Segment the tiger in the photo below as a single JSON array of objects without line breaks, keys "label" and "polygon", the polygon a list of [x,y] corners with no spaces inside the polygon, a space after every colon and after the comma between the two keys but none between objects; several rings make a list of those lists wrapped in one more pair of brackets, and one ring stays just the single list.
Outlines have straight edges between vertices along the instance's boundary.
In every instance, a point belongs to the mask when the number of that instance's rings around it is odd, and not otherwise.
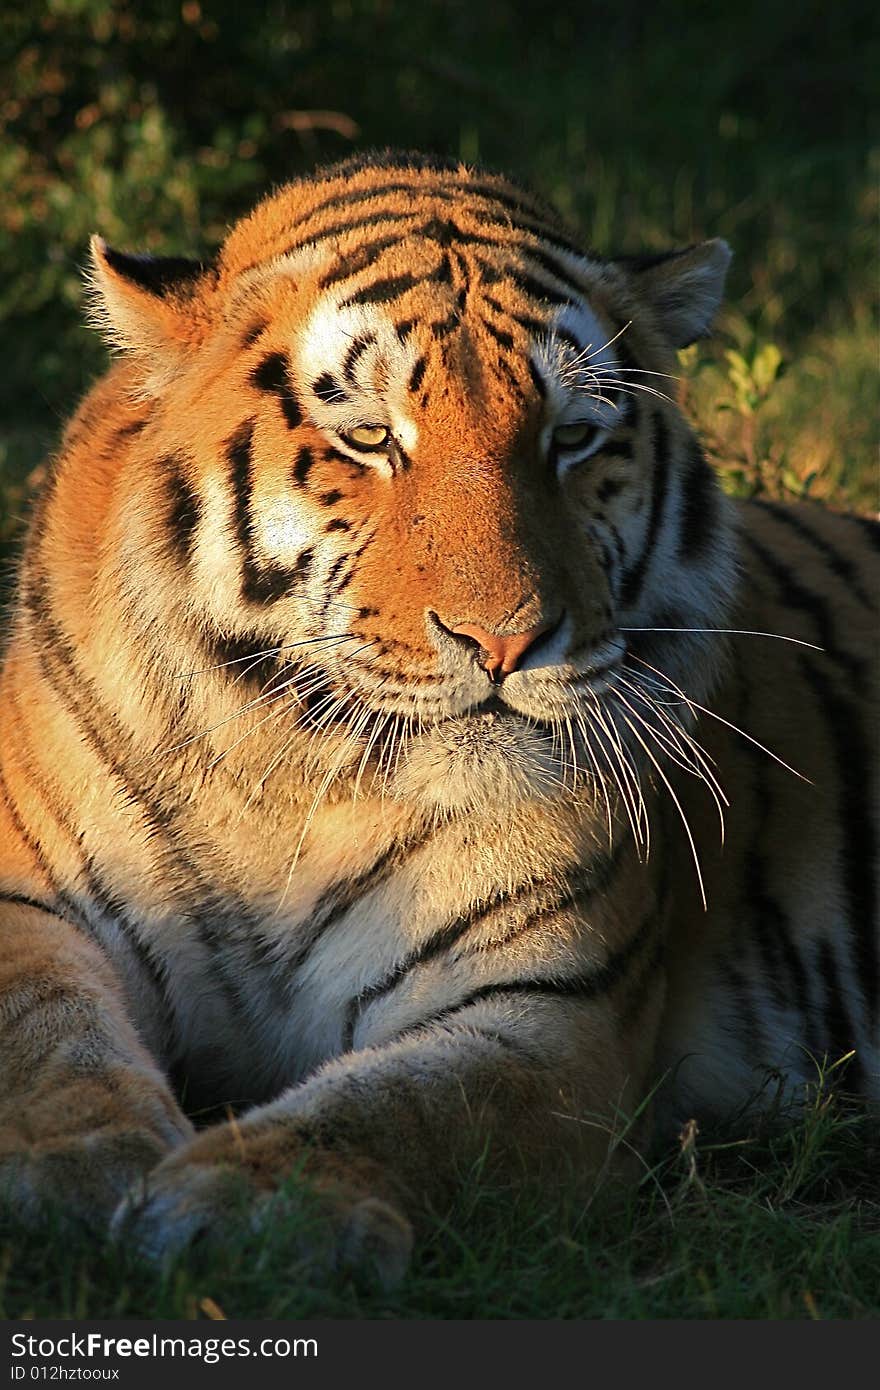
[{"label": "tiger", "polygon": [[720,238],[661,254],[609,257],[587,250],[548,203],[504,177],[454,161],[386,151],[320,169],[278,188],[235,224],[212,260],[144,256],[91,241],[90,315],[113,350],[112,364],[71,418],[35,506],[19,564],[2,670],[0,760],[0,1185],[6,1202],[35,1222],[51,1209],[128,1242],[148,1259],[171,1260],[197,1238],[224,1241],[235,1201],[253,1230],[308,1192],[321,1217],[302,1257],[322,1270],[364,1269],[389,1286],[404,1276],[418,1235],[482,1172],[507,1185],[573,1183],[578,1192],[637,1180],[646,1151],[685,1124],[757,1112],[775,1075],[795,1110],[821,1065],[846,1059],[846,1091],[873,1106],[880,1095],[872,769],[877,527],[866,517],[726,495],[673,393],[678,351],[711,331],[732,253]]}]

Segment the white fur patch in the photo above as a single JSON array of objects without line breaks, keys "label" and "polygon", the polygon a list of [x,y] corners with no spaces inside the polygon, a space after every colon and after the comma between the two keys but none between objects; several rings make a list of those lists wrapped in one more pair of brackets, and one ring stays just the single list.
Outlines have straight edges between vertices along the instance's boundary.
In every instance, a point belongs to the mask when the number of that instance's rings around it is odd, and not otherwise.
[{"label": "white fur patch", "polygon": [[[565,306],[556,313],[546,339],[536,345],[533,355],[537,367],[547,384],[547,399],[541,440],[544,451],[549,451],[553,430],[563,425],[588,422],[598,427],[602,432],[588,441],[583,450],[560,456],[558,468],[561,473],[599,448],[607,434],[621,422],[622,408],[617,401],[619,387],[609,383],[620,380],[620,364],[612,346],[613,334],[599,319],[588,304]],[[562,329],[581,345],[578,351],[556,329]]]},{"label": "white fur patch", "polygon": [[[410,337],[401,342],[390,320],[378,305],[339,305],[333,298],[325,298],[318,303],[294,345],[294,372],[298,386],[308,404],[309,412],[322,429],[337,437],[341,448],[347,448],[341,435],[359,425],[385,425],[407,453],[413,452],[418,441],[418,428],[408,412],[406,384],[420,349]],[[340,385],[340,399],[319,399],[312,389],[314,383],[328,374]],[[348,378],[344,374],[344,364],[352,345],[359,341],[365,344]],[[348,450],[361,461],[381,468],[385,460],[383,454],[361,454]]]}]

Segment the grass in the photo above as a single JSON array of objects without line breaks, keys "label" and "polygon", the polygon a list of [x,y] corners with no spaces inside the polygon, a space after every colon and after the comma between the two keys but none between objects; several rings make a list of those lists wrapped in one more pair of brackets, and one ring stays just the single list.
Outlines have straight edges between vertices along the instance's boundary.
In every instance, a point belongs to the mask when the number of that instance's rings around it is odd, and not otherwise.
[{"label": "grass", "polygon": [[499,1191],[474,1175],[456,1209],[431,1224],[404,1283],[388,1294],[364,1277],[306,1278],[293,1253],[305,1216],[283,1208],[265,1236],[243,1235],[232,1224],[223,1248],[189,1252],[159,1271],[127,1251],[49,1226],[35,1235],[8,1219],[0,1228],[0,1317],[193,1319],[198,1317],[466,1319],[643,1319],[647,1318],[846,1319],[880,1317],[880,1201],[877,1136],[866,1119],[846,1110],[825,1085],[818,1085],[799,1121],[773,1139],[741,1137],[727,1144],[705,1144],[688,1128],[675,1152],[664,1155],[634,1194],[607,1194],[586,1210],[562,1194]]},{"label": "grass", "polygon": [[[0,289],[0,327],[6,347],[0,387],[0,552],[12,556],[45,458],[74,402],[106,362],[101,345],[81,324],[79,268],[94,229],[122,246],[175,254],[205,253],[272,183],[369,145],[415,146],[503,168],[539,187],[602,253],[656,250],[715,234],[735,248],[728,300],[712,341],[682,354],[682,397],[727,488],[738,495],[805,496],[864,511],[878,506],[876,222],[878,157],[871,117],[879,34],[870,0],[832,7],[820,0],[698,7],[681,0],[595,0],[589,5],[518,0],[414,6],[403,0],[308,0],[247,8],[226,0],[170,7],[161,0],[54,0],[9,7],[0,26],[0,54],[10,77],[0,109],[0,253],[10,271]],[[781,1138],[713,1148],[699,1139],[668,1155],[632,1199],[581,1211],[564,1199],[493,1191],[475,1175],[464,1201],[428,1232],[407,1282],[391,1296],[346,1279],[310,1288],[291,1262],[295,1217],[281,1221],[264,1241],[236,1236],[216,1255],[195,1252],[159,1274],[127,1254],[60,1231],[27,1232],[8,1217],[0,1230],[0,1315],[194,1317],[210,1298],[230,1317],[876,1317],[880,1312],[880,1202],[876,1140],[820,1088],[802,1120]]]}]

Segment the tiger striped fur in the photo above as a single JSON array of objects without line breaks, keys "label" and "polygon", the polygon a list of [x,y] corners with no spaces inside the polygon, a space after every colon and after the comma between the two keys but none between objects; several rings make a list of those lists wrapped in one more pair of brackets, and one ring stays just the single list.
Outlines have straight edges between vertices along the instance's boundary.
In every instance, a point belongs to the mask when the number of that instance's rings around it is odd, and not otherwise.
[{"label": "tiger striped fur", "polygon": [[[8,1201],[37,1214],[52,1202],[125,1232],[157,1256],[225,1226],[231,1187],[244,1184],[257,1222],[289,1174],[303,1170],[327,1211],[320,1259],[371,1263],[387,1281],[399,1277],[425,1210],[442,1208],[482,1155],[499,1176],[621,1173],[651,1134],[748,1105],[769,1068],[784,1071],[793,1098],[822,1060],[852,1053],[846,1085],[877,1101],[878,973],[871,790],[876,529],[860,518],[725,498],[669,391],[676,348],[709,331],[730,255],[718,240],[663,257],[611,261],[583,252],[546,206],[499,177],[404,155],[340,165],[277,191],[232,230],[214,263],[151,260],[93,245],[94,312],[120,356],[70,422],[26,541],[0,688],[0,1050],[0,1175]],[[238,1117],[195,1130],[186,1114],[220,1102]]]}]

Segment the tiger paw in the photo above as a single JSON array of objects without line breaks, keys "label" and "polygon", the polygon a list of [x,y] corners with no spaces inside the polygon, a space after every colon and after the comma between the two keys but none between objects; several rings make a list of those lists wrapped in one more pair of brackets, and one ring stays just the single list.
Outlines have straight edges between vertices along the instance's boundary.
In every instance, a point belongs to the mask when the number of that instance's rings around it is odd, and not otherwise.
[{"label": "tiger paw", "polygon": [[304,1270],[321,1276],[347,1270],[368,1274],[387,1289],[398,1283],[407,1269],[413,1243],[412,1227],[381,1179],[370,1183],[372,1164],[291,1148],[289,1131],[278,1137],[266,1129],[245,1140],[242,1131],[235,1123],[215,1127],[163,1161],[143,1183],[135,1185],[118,1207],[110,1227],[117,1241],[130,1243],[146,1257],[164,1262],[196,1242],[222,1245],[240,1231],[259,1233],[284,1229]]},{"label": "tiger paw", "polygon": [[32,1223],[51,1213],[55,1218],[83,1223],[101,1232],[126,1191],[193,1135],[192,1126],[164,1087],[128,1068],[107,1066],[100,1076],[70,1079],[64,1088],[35,1088],[25,1104],[9,1102],[0,1113],[0,1206]]},{"label": "tiger paw", "polygon": [[122,1195],[166,1157],[171,1147],[167,1139],[144,1127],[115,1127],[56,1139],[0,1153],[0,1205],[31,1223],[50,1214],[62,1220],[73,1220],[102,1231]]}]

